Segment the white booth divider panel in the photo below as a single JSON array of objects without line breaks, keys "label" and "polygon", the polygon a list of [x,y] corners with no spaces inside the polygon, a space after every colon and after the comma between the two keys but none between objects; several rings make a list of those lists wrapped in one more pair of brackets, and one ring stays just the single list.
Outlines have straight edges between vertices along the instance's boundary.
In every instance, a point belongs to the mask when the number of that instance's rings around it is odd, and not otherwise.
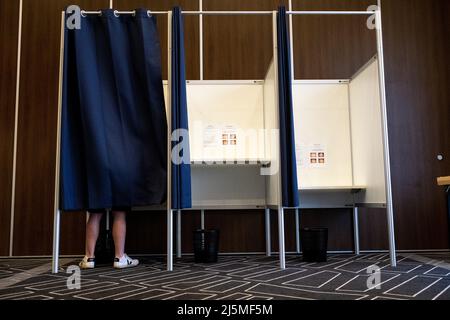
[{"label": "white booth divider panel", "polygon": [[280,174],[279,168],[280,164],[279,159],[280,155],[279,140],[279,120],[276,81],[275,67],[272,61],[265,78],[264,87],[264,125],[266,129],[265,150],[265,157],[270,160],[270,168],[265,169],[267,174],[266,177],[266,201],[268,206],[278,206],[280,202],[279,182]]},{"label": "white booth divider panel", "polygon": [[361,194],[356,202],[371,204],[386,204],[385,174],[383,141],[382,130],[382,121],[378,72],[378,63],[376,59],[371,63],[352,80],[350,84],[350,106],[353,158],[353,166],[354,184],[366,186],[366,191]]},{"label": "white booth divider panel", "polygon": [[348,84],[310,82],[312,83],[294,83],[293,90],[294,114],[298,181],[299,189],[310,188],[353,186],[352,171],[352,160],[348,88]]},{"label": "white booth divider panel", "polygon": [[263,83],[233,84],[219,81],[213,84],[209,81],[205,84],[201,82],[187,84],[187,98],[190,134],[191,160],[196,161],[221,160],[264,160],[264,141],[263,92]]}]

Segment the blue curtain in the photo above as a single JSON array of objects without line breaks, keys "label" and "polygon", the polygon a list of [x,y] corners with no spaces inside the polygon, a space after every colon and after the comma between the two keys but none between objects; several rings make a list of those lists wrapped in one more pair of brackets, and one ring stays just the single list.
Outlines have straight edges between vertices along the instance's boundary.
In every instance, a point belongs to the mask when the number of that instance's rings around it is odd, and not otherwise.
[{"label": "blue curtain", "polygon": [[117,18],[112,10],[103,10],[101,15],[90,15],[82,18],[80,30],[65,30],[64,70],[61,145],[61,189],[60,202],[62,210],[88,210],[119,207],[141,206],[159,204],[165,201],[167,186],[167,126],[161,72],[160,48],[155,18],[148,16],[146,10],[138,9],[135,15],[121,15]]},{"label": "blue curtain", "polygon": [[[188,118],[186,92],[185,56],[184,45],[183,20],[181,10],[178,6],[173,9],[172,22],[172,59],[171,76],[172,86],[171,94],[172,132],[181,129],[185,129],[184,133],[187,133],[188,127]],[[191,173],[188,134],[175,134],[173,137],[172,148],[183,143],[183,149],[179,150],[178,156],[184,161],[178,165],[172,161],[172,209],[192,208],[191,189]]]},{"label": "blue curtain", "polygon": [[280,6],[278,12],[277,18],[278,72],[278,76],[280,127],[280,133],[281,163],[280,165],[282,185],[282,203],[283,207],[299,207],[299,202],[297,175],[297,170],[295,149],[294,128],[294,121],[292,99],[292,87],[291,66],[290,47],[285,6]]}]

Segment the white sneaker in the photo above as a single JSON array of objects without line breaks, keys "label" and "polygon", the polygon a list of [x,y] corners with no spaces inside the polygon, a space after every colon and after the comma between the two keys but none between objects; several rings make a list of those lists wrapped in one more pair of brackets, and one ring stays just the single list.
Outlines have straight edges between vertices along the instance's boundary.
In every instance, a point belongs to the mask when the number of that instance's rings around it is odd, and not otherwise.
[{"label": "white sneaker", "polygon": [[79,267],[82,269],[91,269],[95,268],[95,258],[88,258],[86,255],[79,264]]},{"label": "white sneaker", "polygon": [[119,269],[133,267],[137,266],[139,264],[139,260],[130,258],[127,254],[125,254],[119,259],[120,258],[115,258],[114,261],[114,268],[118,268]]}]

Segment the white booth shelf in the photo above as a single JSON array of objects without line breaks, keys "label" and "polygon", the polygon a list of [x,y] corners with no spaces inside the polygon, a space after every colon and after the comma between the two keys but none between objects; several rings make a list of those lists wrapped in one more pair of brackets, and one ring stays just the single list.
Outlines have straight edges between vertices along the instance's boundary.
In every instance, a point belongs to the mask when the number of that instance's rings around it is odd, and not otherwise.
[{"label": "white booth shelf", "polygon": [[354,193],[359,192],[366,189],[366,187],[364,186],[334,186],[322,187],[316,186],[312,186],[310,187],[304,187],[299,189],[299,192],[318,192],[316,191],[325,192],[335,192],[339,191],[346,192],[350,192]]},{"label": "white booth shelf", "polygon": [[225,160],[220,159],[216,160],[191,160],[191,165],[194,166],[254,166],[263,167],[270,166],[271,163],[270,160]]}]

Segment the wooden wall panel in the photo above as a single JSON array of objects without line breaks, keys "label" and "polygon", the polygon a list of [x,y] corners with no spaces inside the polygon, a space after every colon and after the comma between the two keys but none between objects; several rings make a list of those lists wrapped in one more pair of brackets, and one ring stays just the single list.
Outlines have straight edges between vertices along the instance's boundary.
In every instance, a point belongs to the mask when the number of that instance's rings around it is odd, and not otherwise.
[{"label": "wooden wall panel", "polygon": [[[293,16],[294,42],[294,62],[296,79],[348,79],[376,54],[376,32],[367,28],[367,16],[306,15]],[[293,0],[293,10],[337,10],[341,11],[360,10],[365,10],[372,4],[377,2],[373,0],[352,0],[348,1],[336,0]]]},{"label": "wooden wall panel", "polygon": [[15,0],[5,0],[0,2],[0,68],[1,72],[0,83],[0,187],[0,256],[5,256],[9,254],[10,221],[11,197],[11,190],[13,166],[14,132],[16,80],[17,54],[18,31],[19,19],[19,2]]},{"label": "wooden wall panel", "polygon": [[[183,211],[182,214],[182,252],[194,252],[193,245],[193,235],[194,231],[201,229],[201,211]],[[206,214],[205,220],[209,221],[209,213]]]},{"label": "wooden wall panel", "polygon": [[[322,209],[318,210],[300,210],[300,228],[306,228],[323,227],[328,229],[328,250],[333,251],[343,250],[344,251],[353,250],[353,227],[352,217],[349,211],[345,209],[333,210],[335,209]],[[293,210],[285,210],[285,244],[287,252],[296,252],[295,224],[295,215]],[[278,252],[278,225],[277,214],[274,210],[271,215],[271,247],[273,252]],[[264,237],[262,242],[264,245]]]},{"label": "wooden wall panel", "polygon": [[[446,0],[383,0],[382,5],[386,67],[387,97],[391,150],[391,159],[394,205],[398,249],[449,249],[449,240],[445,200],[442,188],[436,186],[436,177],[450,174],[450,49],[449,45],[450,33],[450,3]],[[443,161],[436,160],[439,153],[445,157]]]},{"label": "wooden wall panel", "polygon": [[361,208],[359,211],[359,225],[360,247],[361,250],[387,250],[389,247],[387,229],[387,218],[385,209],[376,209]]},{"label": "wooden wall panel", "polygon": [[[229,253],[232,252],[265,252],[264,223],[264,211],[258,210],[243,210],[225,211],[215,210],[205,212],[205,225],[207,229],[211,229],[216,228],[220,230],[220,251]],[[166,212],[137,212],[128,215],[127,222],[127,242],[126,246],[129,253],[145,253],[158,254],[166,252]],[[182,253],[193,253],[193,231],[200,229],[200,211],[182,211]],[[176,215],[174,215],[174,253],[176,249]]]},{"label": "wooden wall panel", "polygon": [[166,212],[136,212],[127,215],[127,226],[126,249],[127,253],[132,254],[138,253],[151,254],[157,254],[166,253]]},{"label": "wooden wall panel", "polygon": [[[264,79],[273,56],[272,27],[272,16],[230,16],[204,16],[204,79]],[[282,0],[248,0],[244,1],[236,0],[208,0],[203,2],[203,10],[275,10],[280,3],[287,3]]]},{"label": "wooden wall panel", "polygon": [[[220,252],[261,252],[265,251],[264,228],[264,212],[260,210],[252,210],[242,211],[208,211],[205,217],[205,225],[207,229],[216,228],[220,230]],[[192,243],[192,235],[190,240]]]},{"label": "wooden wall panel", "polygon": [[332,251],[343,250],[353,250],[353,222],[351,213],[344,209],[338,209],[336,210],[305,210],[301,215],[301,227],[324,227],[328,228],[328,249]]},{"label": "wooden wall panel", "polygon": [[[199,79],[199,21],[198,16],[185,16],[184,19],[185,23],[184,27],[185,37],[186,65],[186,73],[187,79],[194,80]],[[120,10],[132,10],[136,8],[148,8],[149,10],[160,11],[166,11],[171,10],[175,6],[180,6],[182,10],[197,11],[199,8],[197,0],[114,0],[113,4],[115,9]],[[157,24],[160,37],[160,42],[162,54],[163,79],[167,79],[167,15],[157,15]]]},{"label": "wooden wall panel", "polygon": [[[108,7],[109,1],[105,0],[43,0],[39,1],[29,0],[23,0],[23,28],[21,70],[20,104],[18,135],[17,176],[15,207],[14,242],[14,255],[38,255],[51,254],[53,227],[53,208],[56,138],[56,129],[58,94],[58,77],[59,65],[61,12],[70,4],[79,4],[82,8],[91,10],[101,7]],[[66,226],[63,219],[62,240],[65,249],[62,253],[79,253],[84,246],[84,215],[77,215],[79,220]]]},{"label": "wooden wall panel", "polygon": [[[450,30],[448,21],[450,2],[446,0],[382,0],[390,138],[391,142],[396,232],[398,249],[449,248],[444,192],[435,185],[435,176],[450,174],[450,123],[450,72],[448,63]],[[60,13],[66,4],[78,3],[85,9],[107,8],[109,0],[41,0],[24,0],[24,9],[18,149],[14,255],[39,255],[51,253],[53,216],[53,193],[59,48]],[[345,23],[339,19],[296,17],[294,21],[295,37],[295,69],[297,78],[347,78],[376,51],[371,41],[374,32],[359,27],[365,23],[362,19]],[[205,17],[205,79],[245,79],[262,78],[272,55],[271,39],[265,36],[271,28],[270,20],[259,25],[250,17]],[[0,63],[2,70],[1,86],[0,141],[0,182],[6,191],[0,193],[0,255],[7,249],[9,218],[8,212],[11,170],[11,132],[14,109],[15,45],[2,45],[14,42],[14,17],[18,9],[11,0],[0,2],[1,27],[11,26],[13,33],[1,32]],[[207,227],[220,227],[222,234],[222,251],[265,251],[263,213],[257,210],[246,212],[206,212]],[[131,253],[165,253],[165,214],[160,212],[130,214],[128,218],[127,250]],[[330,230],[330,249],[352,250],[351,213],[347,210],[318,210],[302,213],[302,226],[328,226]],[[360,212],[361,249],[387,248],[385,211],[364,209]],[[62,215],[62,254],[83,254],[85,214],[80,213]],[[362,10],[377,1],[360,0],[294,0],[294,10]],[[198,18],[186,17],[187,72],[190,79],[198,79]],[[275,0],[224,1],[204,0],[204,10],[273,10],[279,3]],[[114,0],[114,7],[120,10],[146,6],[153,10],[168,10],[177,2],[186,10],[197,10],[197,0]],[[192,251],[192,233],[200,224],[198,211],[183,213],[183,252]],[[291,251],[295,249],[293,213],[286,215],[286,248]],[[159,18],[162,52],[166,50],[166,20]],[[272,214],[272,249],[277,250],[276,214]],[[437,154],[444,154],[444,161],[436,161]],[[348,40],[352,36],[359,37],[357,41]]]}]

